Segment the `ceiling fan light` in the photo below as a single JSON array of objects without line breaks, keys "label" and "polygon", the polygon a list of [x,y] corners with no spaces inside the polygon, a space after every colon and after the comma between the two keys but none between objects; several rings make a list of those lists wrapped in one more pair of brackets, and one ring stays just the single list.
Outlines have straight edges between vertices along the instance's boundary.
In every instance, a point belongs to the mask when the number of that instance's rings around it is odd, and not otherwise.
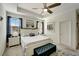
[{"label": "ceiling fan light", "polygon": [[44,9],[45,13],[47,10],[48,9]]}]

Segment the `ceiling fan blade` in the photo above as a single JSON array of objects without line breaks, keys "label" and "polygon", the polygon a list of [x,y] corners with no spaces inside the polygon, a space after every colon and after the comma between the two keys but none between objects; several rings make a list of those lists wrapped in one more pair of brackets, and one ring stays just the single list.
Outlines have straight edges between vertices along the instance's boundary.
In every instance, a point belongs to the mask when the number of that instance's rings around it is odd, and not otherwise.
[{"label": "ceiling fan blade", "polygon": [[45,10],[47,7],[47,3],[43,3],[44,7]]},{"label": "ceiling fan blade", "polygon": [[47,7],[50,8],[51,8],[61,5],[61,3],[57,3],[53,4]]},{"label": "ceiling fan blade", "polygon": [[51,14],[53,13],[51,10],[47,9],[47,12]]}]

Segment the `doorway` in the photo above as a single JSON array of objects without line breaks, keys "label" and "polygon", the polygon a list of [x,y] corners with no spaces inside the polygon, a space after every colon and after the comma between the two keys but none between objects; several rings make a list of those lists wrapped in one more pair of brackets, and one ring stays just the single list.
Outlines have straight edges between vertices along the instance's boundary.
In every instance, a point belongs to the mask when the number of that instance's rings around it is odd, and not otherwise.
[{"label": "doorway", "polygon": [[[18,40],[20,44],[20,28],[22,28],[22,18],[18,18],[9,16],[7,16],[7,38],[6,42],[7,40],[7,45],[8,45],[10,40],[8,39],[10,38],[19,37],[19,40]],[[17,40],[16,39],[16,41],[17,41]],[[13,42],[12,41],[12,43],[13,43]]]}]

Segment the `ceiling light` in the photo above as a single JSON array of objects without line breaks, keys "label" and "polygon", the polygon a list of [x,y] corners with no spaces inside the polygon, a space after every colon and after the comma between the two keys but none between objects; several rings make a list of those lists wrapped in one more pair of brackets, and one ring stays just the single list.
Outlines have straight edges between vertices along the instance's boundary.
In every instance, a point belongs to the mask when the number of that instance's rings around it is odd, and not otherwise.
[{"label": "ceiling light", "polygon": [[47,10],[48,9],[44,9],[45,13]]}]

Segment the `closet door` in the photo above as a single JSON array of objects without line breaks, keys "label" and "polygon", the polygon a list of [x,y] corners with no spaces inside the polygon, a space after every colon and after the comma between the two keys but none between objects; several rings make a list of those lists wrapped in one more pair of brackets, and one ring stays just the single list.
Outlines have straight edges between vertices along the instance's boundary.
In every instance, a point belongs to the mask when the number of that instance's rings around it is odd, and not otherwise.
[{"label": "closet door", "polygon": [[64,22],[60,22],[60,43],[66,46],[70,47],[71,45],[71,21],[62,21]]}]

